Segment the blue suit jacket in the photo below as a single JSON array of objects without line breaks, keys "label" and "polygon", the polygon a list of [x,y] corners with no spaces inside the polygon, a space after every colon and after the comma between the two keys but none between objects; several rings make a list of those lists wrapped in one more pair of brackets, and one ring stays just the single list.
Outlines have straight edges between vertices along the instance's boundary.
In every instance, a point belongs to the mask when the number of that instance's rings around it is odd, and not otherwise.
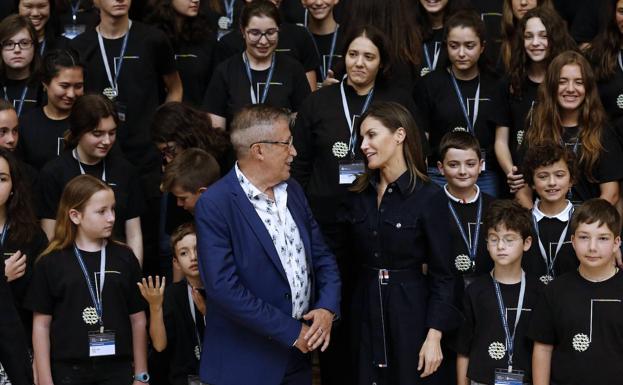
[{"label": "blue suit jacket", "polygon": [[[291,291],[282,265],[269,233],[240,186],[234,168],[229,173],[203,193],[195,208],[199,265],[207,296],[206,326],[200,368],[201,381],[217,385],[278,385],[283,378],[291,349],[300,332],[301,322],[292,318]],[[308,265],[312,274],[312,294],[310,309],[323,308],[337,314],[339,310],[340,292],[340,280],[335,258],[327,247],[317,224],[312,215],[301,187],[293,179],[289,179],[287,206],[298,227],[304,246]]]}]

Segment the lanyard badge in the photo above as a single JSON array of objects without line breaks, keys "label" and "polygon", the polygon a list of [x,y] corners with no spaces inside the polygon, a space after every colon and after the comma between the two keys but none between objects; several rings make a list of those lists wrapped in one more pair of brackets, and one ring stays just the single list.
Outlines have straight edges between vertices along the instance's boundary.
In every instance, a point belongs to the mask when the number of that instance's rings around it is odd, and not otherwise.
[{"label": "lanyard badge", "polygon": [[425,42],[423,45],[423,50],[425,59],[427,66],[422,68],[420,75],[422,77],[435,70],[436,68],[441,51],[441,42],[433,41],[433,47],[434,51],[432,61],[429,53],[427,44]]},{"label": "lanyard badge", "polygon": [[114,69],[114,77],[111,71],[102,35],[99,31],[99,28],[96,29],[100,51],[108,80],[110,86],[103,89],[103,94],[113,101],[119,96],[118,81],[121,72],[131,28],[133,23],[130,19],[129,23],[128,30],[124,36],[118,62],[113,59]]}]

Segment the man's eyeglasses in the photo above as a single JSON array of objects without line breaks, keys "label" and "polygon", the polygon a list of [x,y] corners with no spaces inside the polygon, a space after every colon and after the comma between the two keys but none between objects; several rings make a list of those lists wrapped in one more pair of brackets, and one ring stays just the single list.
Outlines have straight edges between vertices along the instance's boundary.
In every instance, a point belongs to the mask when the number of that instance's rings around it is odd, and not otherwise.
[{"label": "man's eyeglasses", "polygon": [[263,32],[257,29],[250,29],[246,31],[247,37],[250,42],[255,43],[260,41],[262,37],[266,37],[267,40],[272,43],[276,41],[278,36],[279,30],[276,28],[272,28]]},{"label": "man's eyeglasses", "polygon": [[289,147],[291,147],[293,143],[293,136],[290,136],[288,140],[286,141],[272,141],[266,140],[258,141],[253,143],[248,147],[251,147],[256,144],[278,144],[285,145]]},{"label": "man's eyeglasses", "polygon": [[21,40],[17,42],[14,42],[9,40],[9,41],[2,42],[1,47],[2,45],[2,49],[6,51],[10,51],[14,50],[16,46],[18,46],[23,50],[31,48],[33,45],[33,41],[31,40]]}]

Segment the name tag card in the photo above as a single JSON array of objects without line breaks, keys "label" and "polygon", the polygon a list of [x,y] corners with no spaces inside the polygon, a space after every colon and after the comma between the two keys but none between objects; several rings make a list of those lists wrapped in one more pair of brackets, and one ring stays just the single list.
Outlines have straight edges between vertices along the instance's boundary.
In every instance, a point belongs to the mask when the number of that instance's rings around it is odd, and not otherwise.
[{"label": "name tag card", "polygon": [[519,370],[497,369],[495,371],[495,376],[494,385],[524,385],[524,372]]},{"label": "name tag card", "polygon": [[112,331],[104,331],[103,333],[97,332],[89,332],[89,356],[91,357],[106,356],[115,355],[115,333]]},{"label": "name tag card", "polygon": [[357,175],[365,173],[365,163],[361,160],[349,160],[345,161],[339,161],[339,184],[351,184],[356,180]]}]

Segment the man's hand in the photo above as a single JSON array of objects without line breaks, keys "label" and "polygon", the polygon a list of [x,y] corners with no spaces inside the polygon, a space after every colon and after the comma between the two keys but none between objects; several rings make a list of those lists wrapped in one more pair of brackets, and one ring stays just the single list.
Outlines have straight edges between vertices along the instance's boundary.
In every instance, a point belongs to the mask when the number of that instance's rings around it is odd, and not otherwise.
[{"label": "man's hand", "polygon": [[161,281],[160,276],[156,276],[155,281],[155,285],[151,275],[148,279],[142,278],[142,283],[140,282],[137,283],[141,294],[148,303],[150,307],[161,307],[163,302],[165,286],[165,277],[163,276]]},{"label": "man's hand", "polygon": [[312,324],[309,331],[305,334],[304,338],[307,342],[307,345],[310,351],[317,349],[322,343],[321,351],[324,352],[329,345],[332,325],[334,316],[331,312],[325,309],[315,309],[302,316],[307,321],[312,320]]},{"label": "man's hand", "polygon": [[302,324],[301,330],[297,339],[294,345],[297,348],[303,353],[305,354],[309,352],[309,350],[307,346],[307,342],[304,337],[306,335],[310,328],[306,324]]},{"label": "man's hand", "polygon": [[27,256],[20,251],[18,251],[5,260],[5,275],[7,278],[7,283],[18,279],[22,277],[25,273],[27,265]]}]

